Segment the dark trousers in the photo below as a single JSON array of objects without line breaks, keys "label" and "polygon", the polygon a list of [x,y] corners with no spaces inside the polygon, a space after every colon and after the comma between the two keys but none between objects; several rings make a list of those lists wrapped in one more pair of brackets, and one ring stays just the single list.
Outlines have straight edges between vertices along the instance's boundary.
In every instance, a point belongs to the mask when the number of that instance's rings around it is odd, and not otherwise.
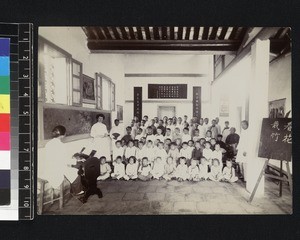
[{"label": "dark trousers", "polygon": [[87,179],[84,177],[82,177],[82,184],[85,190],[85,193],[82,200],[85,202],[86,202],[91,195],[97,194],[99,198],[103,198],[101,197],[103,196],[101,191],[97,186],[97,179]]}]

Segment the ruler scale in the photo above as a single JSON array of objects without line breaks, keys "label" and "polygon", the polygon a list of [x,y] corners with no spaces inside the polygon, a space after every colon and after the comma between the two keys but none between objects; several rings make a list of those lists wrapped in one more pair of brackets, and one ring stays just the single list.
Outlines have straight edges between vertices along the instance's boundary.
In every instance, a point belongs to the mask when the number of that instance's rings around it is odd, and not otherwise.
[{"label": "ruler scale", "polygon": [[15,201],[17,206],[18,220],[29,220],[34,218],[34,198],[33,163],[33,137],[31,124],[33,115],[32,99],[31,99],[33,90],[32,89],[32,24],[14,24],[0,23],[0,38],[10,38],[10,105],[11,117],[10,121],[11,137],[11,177],[12,181],[11,185],[12,199],[12,205]]}]

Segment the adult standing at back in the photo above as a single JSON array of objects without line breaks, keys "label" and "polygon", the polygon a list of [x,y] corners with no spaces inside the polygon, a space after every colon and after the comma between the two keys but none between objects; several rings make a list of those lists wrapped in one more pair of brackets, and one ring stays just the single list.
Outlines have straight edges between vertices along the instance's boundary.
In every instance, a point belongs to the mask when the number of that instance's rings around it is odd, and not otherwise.
[{"label": "adult standing at back", "polygon": [[110,146],[111,146],[109,135],[107,130],[107,126],[102,122],[105,120],[105,116],[102,114],[97,114],[96,118],[97,122],[92,126],[90,135],[93,137],[93,150],[97,150],[96,156],[100,157],[104,155],[109,162],[110,158],[111,152]]},{"label": "adult standing at back", "polygon": [[248,147],[249,145],[247,141],[248,141],[249,137],[248,126],[249,126],[248,121],[244,120],[241,123],[242,129],[238,146],[237,147],[238,152],[237,154],[236,161],[239,165],[242,177],[243,179],[244,177],[244,181],[247,181],[247,170],[248,152]]}]

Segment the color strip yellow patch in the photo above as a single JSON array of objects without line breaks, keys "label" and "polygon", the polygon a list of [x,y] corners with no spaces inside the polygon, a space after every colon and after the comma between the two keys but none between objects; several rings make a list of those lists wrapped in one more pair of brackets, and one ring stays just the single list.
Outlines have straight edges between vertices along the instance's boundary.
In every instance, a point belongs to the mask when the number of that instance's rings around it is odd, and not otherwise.
[{"label": "color strip yellow patch", "polygon": [[2,95],[1,93],[0,98],[0,113],[10,113],[10,95]]}]

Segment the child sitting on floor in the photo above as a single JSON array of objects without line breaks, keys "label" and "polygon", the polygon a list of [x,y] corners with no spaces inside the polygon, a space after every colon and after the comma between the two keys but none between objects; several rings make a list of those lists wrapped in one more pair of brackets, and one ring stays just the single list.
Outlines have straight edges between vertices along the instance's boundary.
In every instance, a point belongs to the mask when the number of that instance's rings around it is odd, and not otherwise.
[{"label": "child sitting on floor", "polygon": [[142,163],[140,167],[139,166],[138,174],[138,178],[143,181],[147,181],[151,179],[152,177],[151,172],[150,174],[151,168],[151,167],[148,161],[148,159],[149,158],[145,157],[142,159]]},{"label": "child sitting on floor", "polygon": [[98,178],[96,179],[99,180],[107,180],[105,179],[109,178],[111,171],[111,166],[107,163],[106,162],[106,158],[107,157],[103,156],[101,157],[100,158],[100,174]]},{"label": "child sitting on floor", "polygon": [[212,162],[211,170],[209,174],[209,178],[210,180],[219,182],[220,181],[223,179],[222,170],[218,159],[213,159]]},{"label": "child sitting on floor", "polygon": [[114,168],[114,172],[112,174],[111,172],[111,176],[114,180],[115,179],[119,180],[125,176],[125,166],[122,162],[122,157],[120,156],[119,155],[113,163]]},{"label": "child sitting on floor", "polygon": [[235,170],[232,166],[232,164],[231,160],[227,160],[226,162],[226,166],[224,168],[222,174],[223,172],[223,180],[229,182],[236,182],[238,179],[239,178],[235,176]]},{"label": "child sitting on floor", "polygon": [[197,165],[198,165],[198,160],[194,159],[191,160],[191,164],[188,168],[188,173],[190,182],[191,181],[198,181],[200,180],[199,169]]},{"label": "child sitting on floor", "polygon": [[135,157],[133,156],[131,156],[128,161],[129,161],[129,162],[126,167],[126,175],[124,177],[125,180],[129,180],[131,179],[133,180],[137,178],[138,176],[137,177],[138,164]]},{"label": "child sitting on floor", "polygon": [[154,165],[152,171],[151,169],[151,173],[154,179],[156,179],[160,180],[162,177],[164,173],[165,160],[164,162],[161,157],[157,157],[154,162]]},{"label": "child sitting on floor", "polygon": [[192,155],[191,149],[188,147],[188,143],[187,142],[183,142],[182,145],[182,149],[180,151],[180,156],[185,158],[188,164],[189,166],[190,164],[190,162]]},{"label": "child sitting on floor", "polygon": [[180,153],[175,142],[173,142],[172,141],[171,146],[168,154],[171,158],[172,156],[173,162],[175,165],[176,166],[177,166],[177,162],[179,157],[180,157]]},{"label": "child sitting on floor", "polygon": [[168,181],[171,180],[172,180],[173,177],[175,177],[176,168],[176,164],[171,156],[170,155],[167,159],[167,162],[164,168],[164,173],[163,178]]},{"label": "child sitting on floor", "polygon": [[202,157],[200,161],[199,168],[199,176],[200,180],[207,180],[209,175],[208,170],[208,162],[206,158],[204,157]]},{"label": "child sitting on floor", "polygon": [[188,177],[188,172],[187,174],[188,169],[186,163],[186,158],[184,157],[180,157],[179,160],[179,164],[176,169],[175,175],[176,179],[180,182],[186,180]]}]

